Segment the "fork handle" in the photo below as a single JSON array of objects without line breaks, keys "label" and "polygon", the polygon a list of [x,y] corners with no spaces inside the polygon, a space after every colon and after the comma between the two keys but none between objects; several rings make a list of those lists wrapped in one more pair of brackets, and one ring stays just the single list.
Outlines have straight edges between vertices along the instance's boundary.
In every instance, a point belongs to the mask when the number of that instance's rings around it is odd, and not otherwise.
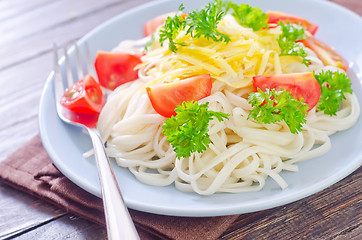
[{"label": "fork handle", "polygon": [[109,239],[128,239],[126,240],[140,239],[136,230],[136,229],[125,204],[118,185],[109,160],[107,157],[100,135],[97,129],[91,128],[87,128],[88,131],[92,140],[101,187],[102,191],[102,196],[106,220],[107,224],[107,233]]}]

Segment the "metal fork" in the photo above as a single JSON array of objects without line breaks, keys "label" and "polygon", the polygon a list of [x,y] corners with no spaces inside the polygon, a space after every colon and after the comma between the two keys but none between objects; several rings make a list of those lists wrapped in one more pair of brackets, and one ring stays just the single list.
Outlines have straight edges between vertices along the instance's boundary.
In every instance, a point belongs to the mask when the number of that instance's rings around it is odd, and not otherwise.
[{"label": "metal fork", "polygon": [[[108,238],[111,239],[140,239],[125,204],[115,177],[111,166],[106,154],[102,140],[96,126],[98,115],[80,114],[64,109],[60,103],[60,99],[66,88],[74,84],[74,80],[72,76],[72,70],[69,59],[70,59],[66,46],[64,49],[64,60],[66,76],[62,77],[62,74],[58,58],[58,50],[56,45],[54,45],[54,88],[56,100],[56,107],[59,117],[66,123],[85,128],[88,132],[92,140],[98,173],[102,191],[102,196],[105,213]],[[81,58],[77,44],[74,45],[76,58],[75,57],[76,63],[73,68],[78,74],[78,79],[81,79],[80,74],[84,76],[88,73],[89,64],[83,65],[83,68],[80,62]]]}]

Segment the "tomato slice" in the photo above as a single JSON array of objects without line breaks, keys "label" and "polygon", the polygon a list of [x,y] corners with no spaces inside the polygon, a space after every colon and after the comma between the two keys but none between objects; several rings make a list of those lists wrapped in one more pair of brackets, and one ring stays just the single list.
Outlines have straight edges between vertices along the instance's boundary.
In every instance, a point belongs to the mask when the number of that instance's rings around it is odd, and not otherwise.
[{"label": "tomato slice", "polygon": [[[148,21],[144,24],[144,36],[148,36],[152,34],[156,31],[159,26],[163,25],[168,17],[171,17],[175,15],[177,13],[173,12],[170,12],[156,17]],[[182,12],[181,16],[184,20],[188,14],[183,13]]]},{"label": "tomato slice", "polygon": [[301,23],[299,24],[303,27],[313,35],[315,34],[318,29],[318,26],[314,24],[303,18],[281,12],[275,11],[267,11],[268,18],[268,24],[278,24],[280,20],[281,21],[285,24],[288,20],[291,23],[296,24]]},{"label": "tomato slice", "polygon": [[99,82],[105,88],[113,90],[120,85],[138,79],[138,70],[133,69],[141,62],[141,55],[137,54],[133,54],[124,52],[113,52],[99,51],[96,58],[95,63],[95,68],[98,76]]},{"label": "tomato slice", "polygon": [[299,41],[301,42],[307,47],[313,50],[325,65],[330,65],[335,66],[341,68],[345,71],[349,70],[348,69],[348,63],[345,58],[344,58],[332,49],[327,45],[319,40],[313,37],[308,37],[307,39],[301,40]]},{"label": "tomato slice", "polygon": [[315,78],[313,72],[306,72],[304,73],[300,73],[280,74],[268,76],[259,75],[253,77],[253,84],[255,92],[259,87],[263,92],[267,89],[275,89],[279,90],[282,89],[290,92],[293,97],[308,104],[309,110],[313,108],[318,102],[321,94],[320,86],[318,82]]},{"label": "tomato slice", "polygon": [[102,109],[105,103],[105,100],[100,86],[91,75],[88,74],[83,78],[77,82],[71,87],[66,90],[62,96],[60,100],[61,105],[70,110],[75,112],[88,113],[99,113]]},{"label": "tomato slice", "polygon": [[164,24],[167,18],[173,14],[175,13],[168,13],[156,17],[148,21],[144,24],[144,36],[148,36],[154,33],[158,27]]},{"label": "tomato slice", "polygon": [[175,108],[179,105],[186,101],[197,101],[201,99],[210,95],[212,86],[212,82],[210,74],[206,74],[188,78],[177,82],[165,84],[153,85],[146,88],[148,95],[152,105],[156,112],[163,116],[168,118],[175,114]]}]

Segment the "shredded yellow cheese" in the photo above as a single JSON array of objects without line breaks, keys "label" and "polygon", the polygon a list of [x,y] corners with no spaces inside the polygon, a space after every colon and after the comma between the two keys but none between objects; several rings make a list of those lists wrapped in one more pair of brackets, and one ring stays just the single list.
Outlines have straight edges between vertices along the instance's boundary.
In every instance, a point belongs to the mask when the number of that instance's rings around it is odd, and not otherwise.
[{"label": "shredded yellow cheese", "polygon": [[178,42],[183,42],[185,46],[178,46],[178,51],[174,53],[169,50],[167,44],[161,47],[157,41],[152,45],[150,50],[142,59],[143,62],[140,67],[148,65],[153,65],[147,69],[147,75],[151,76],[152,81],[150,85],[159,82],[171,82],[193,76],[209,73],[214,81],[219,81],[235,88],[249,87],[252,83],[252,77],[256,75],[266,75],[279,74],[287,71],[288,66],[300,62],[299,57],[279,57],[280,49],[277,40],[281,33],[280,28],[265,29],[255,32],[251,29],[243,27],[231,15],[227,15],[219,22],[218,29],[219,31],[228,35],[231,40],[229,43],[211,41],[204,38],[193,38],[189,35],[181,33],[177,39]]}]

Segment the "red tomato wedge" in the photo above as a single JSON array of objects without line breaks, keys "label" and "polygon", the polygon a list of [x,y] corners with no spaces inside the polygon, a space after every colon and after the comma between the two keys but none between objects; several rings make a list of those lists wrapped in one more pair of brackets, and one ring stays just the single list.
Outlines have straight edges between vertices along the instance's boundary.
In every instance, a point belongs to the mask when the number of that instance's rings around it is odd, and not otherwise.
[{"label": "red tomato wedge", "polygon": [[[170,12],[172,13],[167,13],[156,17],[148,21],[144,24],[144,36],[148,36],[152,34],[156,31],[158,27],[164,24],[166,20],[169,16],[171,17],[175,15],[175,12]],[[180,16],[184,19],[189,15],[184,13]]]},{"label": "red tomato wedge", "polygon": [[77,82],[71,87],[66,90],[62,96],[60,101],[61,105],[70,110],[75,112],[86,113],[99,113],[102,109],[105,103],[105,100],[100,86],[91,75],[88,75],[83,78]]},{"label": "red tomato wedge", "polygon": [[348,62],[340,55],[324,43],[317,39],[313,37],[308,37],[307,39],[301,40],[299,41],[301,42],[307,47],[313,50],[325,65],[330,65],[335,66],[341,68],[345,71],[349,70],[348,69]]},{"label": "red tomato wedge", "polygon": [[285,24],[288,20],[291,23],[296,24],[301,23],[299,24],[303,27],[313,35],[315,34],[318,29],[318,26],[314,24],[303,18],[299,17],[293,15],[280,12],[276,11],[267,11],[268,18],[268,24],[274,23],[272,24],[278,24],[280,20],[281,21]]},{"label": "red tomato wedge", "polygon": [[174,14],[175,13],[168,13],[156,17],[148,21],[144,24],[144,36],[148,36],[154,33],[159,26],[163,25],[168,17]]},{"label": "red tomato wedge", "polygon": [[255,92],[259,87],[263,92],[267,89],[282,89],[290,92],[293,97],[308,104],[309,110],[313,108],[318,102],[321,94],[320,86],[318,82],[315,78],[313,72],[307,72],[303,73],[298,73],[282,74],[267,76],[263,76],[261,75],[253,77],[253,84]]},{"label": "red tomato wedge", "polygon": [[113,90],[117,87],[123,84],[137,79],[138,77],[138,70],[133,69],[141,62],[141,55],[134,54],[122,52],[113,52],[99,51],[96,58],[95,63],[95,68],[98,76],[99,82],[105,88]]},{"label": "red tomato wedge", "polygon": [[210,95],[212,86],[212,82],[210,74],[206,74],[188,78],[177,82],[165,84],[154,85],[146,88],[148,95],[152,105],[156,112],[163,116],[168,118],[175,114],[175,108],[179,105],[186,101],[197,101],[201,99]]}]

